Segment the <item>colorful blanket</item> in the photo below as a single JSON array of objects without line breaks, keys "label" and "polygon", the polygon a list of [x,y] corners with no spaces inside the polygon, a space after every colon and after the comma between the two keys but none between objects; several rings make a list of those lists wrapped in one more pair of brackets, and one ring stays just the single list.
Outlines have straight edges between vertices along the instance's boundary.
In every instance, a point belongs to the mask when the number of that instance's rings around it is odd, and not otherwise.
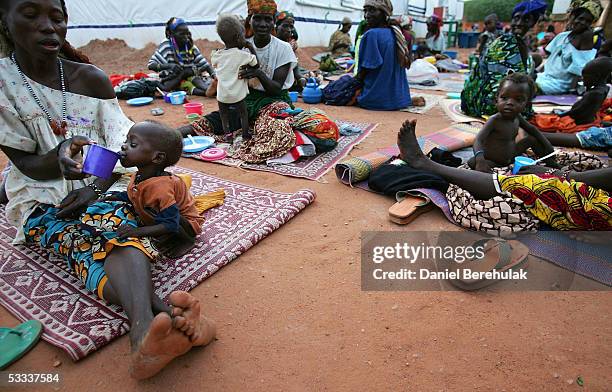
[{"label": "colorful blanket", "polygon": [[[354,123],[342,121],[338,121],[337,125],[349,124],[362,130],[362,133],[349,136],[341,136],[336,147],[331,151],[319,154],[313,157],[306,157],[292,163],[279,165],[253,164],[246,163],[238,159],[231,158],[227,158],[213,162],[228,166],[240,167],[244,169],[269,172],[291,177],[305,178],[309,180],[318,180],[324,175],[351,151],[356,145],[360,143],[372,133],[378,124],[366,123]],[[201,160],[198,154],[190,154],[184,156],[195,159]]]},{"label": "colorful blanket", "polygon": [[[37,319],[44,324],[43,339],[67,352],[73,360],[79,360],[129,331],[126,315],[118,306],[110,305],[89,294],[67,268],[66,263],[37,247],[15,246],[11,244],[16,231],[5,219],[4,208],[0,208],[0,304],[20,320]],[[153,266],[153,280],[156,293],[162,298],[166,298],[173,290],[190,290],[287,222],[314,201],[315,195],[311,190],[302,190],[292,194],[280,193],[228,181],[177,167],[173,172],[190,174],[192,178],[192,192],[197,195],[223,188],[226,192],[225,203],[220,207],[207,211],[202,233],[194,250],[183,258],[157,263]]]}]

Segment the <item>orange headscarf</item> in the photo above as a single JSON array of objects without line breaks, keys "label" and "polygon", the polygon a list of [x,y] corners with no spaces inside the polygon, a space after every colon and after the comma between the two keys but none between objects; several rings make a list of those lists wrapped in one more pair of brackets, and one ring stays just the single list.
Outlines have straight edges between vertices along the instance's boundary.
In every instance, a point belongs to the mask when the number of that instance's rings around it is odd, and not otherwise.
[{"label": "orange headscarf", "polygon": [[247,5],[248,15],[245,22],[245,26],[246,34],[245,34],[247,38],[253,36],[253,31],[250,24],[251,17],[255,14],[269,14],[275,16],[277,12],[277,3],[273,0],[247,0]]}]

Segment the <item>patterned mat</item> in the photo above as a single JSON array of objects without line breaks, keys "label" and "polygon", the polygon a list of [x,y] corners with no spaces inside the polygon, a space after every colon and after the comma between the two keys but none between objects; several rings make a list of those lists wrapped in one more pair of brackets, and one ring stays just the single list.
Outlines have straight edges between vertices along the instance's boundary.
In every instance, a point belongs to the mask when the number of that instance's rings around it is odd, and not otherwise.
[{"label": "patterned mat", "polygon": [[422,97],[425,99],[426,105],[421,107],[410,107],[400,110],[400,111],[412,113],[417,114],[422,114],[426,113],[433,108],[437,106],[442,99],[445,97],[441,95],[427,94],[422,94],[418,92],[411,93],[412,98],[418,97]]},{"label": "patterned mat", "polygon": [[440,105],[447,116],[454,122],[460,123],[467,122],[473,122],[475,121],[484,122],[485,120],[481,118],[478,118],[465,115],[461,110],[461,100],[455,99],[443,99],[440,103]]},{"label": "patterned mat", "polygon": [[[0,304],[20,320],[37,319],[44,324],[43,340],[64,349],[74,361],[82,358],[128,332],[129,328],[126,317],[119,306],[109,305],[86,292],[81,284],[66,267],[66,263],[37,247],[11,246],[16,231],[5,219],[4,208],[0,208]],[[296,215],[314,201],[315,195],[311,190],[302,190],[292,194],[280,193],[228,181],[181,168],[175,168],[174,173],[187,173],[192,175],[192,191],[195,195],[223,188],[226,192],[225,205],[206,211],[203,232],[195,249],[189,254],[180,259],[156,263],[153,268],[154,291],[162,298],[166,298],[173,290],[190,290],[253,246]]]},{"label": "patterned mat", "polygon": [[[269,172],[291,177],[305,178],[309,180],[318,180],[324,175],[351,151],[353,147],[360,143],[371,134],[378,124],[370,123],[355,123],[343,121],[338,121],[337,125],[350,124],[363,130],[361,134],[349,136],[344,136],[340,137],[337,147],[332,151],[320,154],[313,157],[304,158],[294,163],[282,165],[250,164],[237,159],[229,158],[213,162],[228,166],[239,167],[244,169]],[[195,159],[201,160],[197,154],[185,156]]]},{"label": "patterned mat", "polygon": [[460,93],[463,89],[467,76],[465,74],[453,73],[439,73],[439,84],[432,86],[426,86],[418,84],[410,84],[410,88],[414,89],[436,91],[453,92]]}]

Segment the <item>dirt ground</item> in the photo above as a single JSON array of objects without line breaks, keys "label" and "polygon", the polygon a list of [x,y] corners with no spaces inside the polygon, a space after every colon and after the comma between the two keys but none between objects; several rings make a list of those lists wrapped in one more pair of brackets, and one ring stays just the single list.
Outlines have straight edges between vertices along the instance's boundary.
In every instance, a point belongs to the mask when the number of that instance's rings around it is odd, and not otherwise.
[{"label": "dirt ground", "polygon": [[[405,228],[392,224],[386,217],[392,200],[339,184],[332,170],[319,182],[284,177],[270,173],[247,171],[183,158],[180,165],[234,181],[285,192],[308,188],[317,192],[317,200],[295,218],[191,292],[203,302],[204,313],[218,322],[218,340],[175,361],[156,378],[138,383],[128,378],[129,340],[124,337],[75,364],[60,350],[42,341],[28,355],[7,370],[14,372],[60,372],[63,390],[218,391],[347,391],[351,390],[384,391],[579,391],[575,378],[582,376],[585,391],[608,391],[612,382],[609,361],[612,356],[612,297],[609,292],[501,292],[494,288],[488,292],[364,292],[360,285],[360,237],[364,231],[458,230],[438,211],[427,213]],[[400,122],[416,117],[420,134],[440,130],[451,123],[438,107],[423,115],[372,112],[350,107],[323,107],[333,118],[380,123],[374,133],[352,151],[355,156],[394,144]],[[140,71],[149,54],[113,49],[114,61],[98,51],[105,43],[89,45],[91,57],[108,73]],[[174,125],[185,123],[183,110],[155,101],[167,111],[162,120]],[[149,107],[133,108],[123,105],[127,114],[136,121],[150,118]],[[18,322],[5,310],[0,308],[0,325],[13,326]],[[203,99],[206,111],[216,109],[216,101]],[[52,367],[58,359],[62,365]]]}]

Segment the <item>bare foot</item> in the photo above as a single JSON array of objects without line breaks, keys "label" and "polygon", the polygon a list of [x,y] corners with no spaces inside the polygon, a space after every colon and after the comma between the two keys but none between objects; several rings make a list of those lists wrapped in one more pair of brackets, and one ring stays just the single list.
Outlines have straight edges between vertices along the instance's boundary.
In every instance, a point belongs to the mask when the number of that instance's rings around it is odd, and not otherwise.
[{"label": "bare foot", "polygon": [[188,352],[193,346],[188,337],[183,334],[172,327],[172,320],[167,313],[159,313],[152,321],[148,331],[140,343],[135,349],[132,355],[132,362],[130,368],[130,373],[133,378],[140,380],[152,377],[164,368],[171,360]]},{"label": "bare foot", "polygon": [[211,342],[215,336],[216,332],[216,328],[214,322],[202,316],[199,302],[195,297],[184,291],[176,291],[170,294],[169,300],[173,307],[172,311],[172,315],[174,319],[174,326],[188,337],[194,346],[200,346],[205,345]]},{"label": "bare foot", "polygon": [[403,124],[398,133],[397,143],[400,153],[399,157],[413,168],[421,168],[427,164],[428,159],[421,150],[415,135],[416,129],[416,120],[406,120]]},{"label": "bare foot", "polygon": [[412,100],[412,106],[417,107],[422,107],[426,105],[426,101],[424,97],[420,97],[420,96],[418,97],[414,97],[410,100]]}]

